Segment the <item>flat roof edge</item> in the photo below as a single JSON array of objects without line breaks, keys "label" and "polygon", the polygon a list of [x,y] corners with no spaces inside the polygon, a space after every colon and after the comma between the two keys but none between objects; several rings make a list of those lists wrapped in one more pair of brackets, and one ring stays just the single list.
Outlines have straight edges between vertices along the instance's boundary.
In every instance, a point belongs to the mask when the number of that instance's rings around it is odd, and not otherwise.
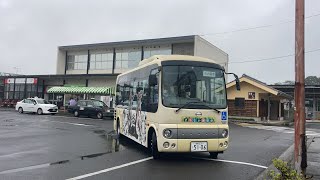
[{"label": "flat roof edge", "polygon": [[81,48],[88,48],[108,46],[116,46],[131,45],[135,44],[139,45],[157,43],[163,43],[173,41],[189,41],[191,42],[195,40],[195,36],[197,35],[188,35],[190,36],[185,36],[169,37],[161,38],[147,39],[139,40],[121,41],[112,42],[100,43],[96,43],[84,44],[74,45],[58,46],[58,49],[61,50],[67,50]]}]

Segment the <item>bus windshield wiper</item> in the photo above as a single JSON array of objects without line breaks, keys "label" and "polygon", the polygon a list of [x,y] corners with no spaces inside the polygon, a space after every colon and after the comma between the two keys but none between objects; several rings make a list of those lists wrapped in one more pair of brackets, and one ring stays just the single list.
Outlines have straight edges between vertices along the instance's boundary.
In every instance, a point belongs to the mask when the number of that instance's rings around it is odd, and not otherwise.
[{"label": "bus windshield wiper", "polygon": [[177,113],[183,108],[191,104],[199,104],[200,103],[202,105],[214,110],[219,113],[221,112],[217,109],[213,108],[208,105],[207,106],[204,102],[200,101],[196,101],[194,102],[189,102],[180,107],[176,110],[174,111]]}]

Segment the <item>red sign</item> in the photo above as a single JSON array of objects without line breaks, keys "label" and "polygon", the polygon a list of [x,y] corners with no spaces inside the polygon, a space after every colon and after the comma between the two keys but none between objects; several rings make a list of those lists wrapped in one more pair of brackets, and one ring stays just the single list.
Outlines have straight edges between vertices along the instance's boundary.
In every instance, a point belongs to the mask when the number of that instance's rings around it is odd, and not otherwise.
[{"label": "red sign", "polygon": [[25,84],[23,83],[30,84],[37,84],[38,79],[36,78],[9,78],[5,79],[5,84],[15,84],[13,83],[20,84]]}]

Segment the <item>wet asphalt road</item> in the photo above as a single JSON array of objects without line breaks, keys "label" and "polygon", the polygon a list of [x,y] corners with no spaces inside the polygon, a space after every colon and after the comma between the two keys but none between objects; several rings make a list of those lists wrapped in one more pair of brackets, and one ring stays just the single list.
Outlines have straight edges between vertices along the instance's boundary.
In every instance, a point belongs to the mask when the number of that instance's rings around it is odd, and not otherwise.
[{"label": "wet asphalt road", "polygon": [[[161,160],[145,159],[149,157],[146,149],[125,138],[121,137],[119,141],[107,135],[112,129],[112,120],[103,120],[84,118],[65,117],[46,115],[22,114],[12,111],[0,111],[0,179],[67,179],[107,169],[104,173],[93,175],[85,179],[167,179],[254,179],[265,168],[249,165],[239,164],[232,162],[219,162],[210,160],[207,153],[187,154],[166,154]],[[219,160],[226,160],[251,163],[255,165],[269,166],[272,159],[282,154],[293,142],[293,134],[256,129],[230,124],[231,141],[229,149],[223,154],[219,155]],[[133,165],[128,164],[139,160],[144,160]]]}]

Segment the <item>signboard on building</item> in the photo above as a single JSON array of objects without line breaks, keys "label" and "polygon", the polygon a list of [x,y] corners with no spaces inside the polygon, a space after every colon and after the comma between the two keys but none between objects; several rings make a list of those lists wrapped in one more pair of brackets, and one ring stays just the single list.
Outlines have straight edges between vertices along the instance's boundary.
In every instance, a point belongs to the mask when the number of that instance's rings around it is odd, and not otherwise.
[{"label": "signboard on building", "polygon": [[248,92],[248,99],[255,99],[255,92]]},{"label": "signboard on building", "polygon": [[9,78],[5,79],[5,84],[15,84],[13,83],[20,84],[25,84],[23,83],[30,84],[37,84],[38,79],[36,78]]}]

